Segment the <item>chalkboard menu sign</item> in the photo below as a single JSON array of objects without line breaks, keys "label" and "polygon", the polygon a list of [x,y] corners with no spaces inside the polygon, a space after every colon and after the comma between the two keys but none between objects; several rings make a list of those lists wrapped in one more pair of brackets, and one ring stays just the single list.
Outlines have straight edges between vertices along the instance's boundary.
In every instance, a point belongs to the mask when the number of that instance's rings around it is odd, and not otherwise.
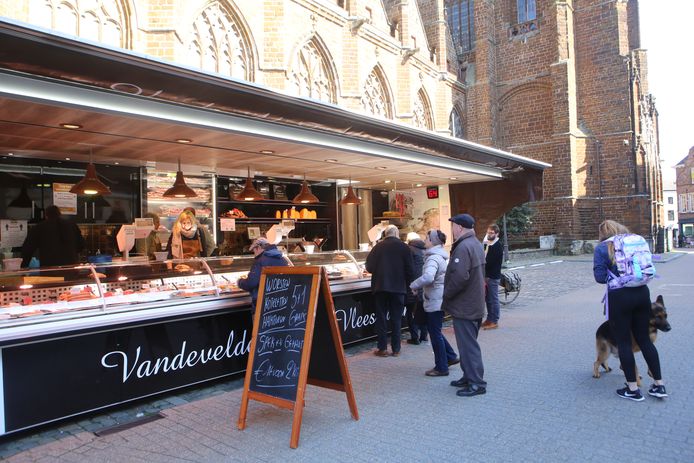
[{"label": "chalkboard menu sign", "polygon": [[257,334],[255,338],[254,356],[249,387],[250,390],[293,401],[296,397],[300,371],[302,364],[302,357],[313,279],[313,275],[282,275],[276,274],[267,276],[264,283],[262,297],[258,297],[259,305],[259,317]]},{"label": "chalkboard menu sign", "polygon": [[254,321],[253,333],[238,424],[239,429],[245,429],[249,400],[256,400],[292,410],[294,414],[290,444],[292,448],[297,448],[304,405],[304,395],[307,384],[323,387],[345,392],[353,419],[358,419],[358,412],[346,363],[332,298],[325,270],[317,266],[300,267],[266,267],[262,271]]}]

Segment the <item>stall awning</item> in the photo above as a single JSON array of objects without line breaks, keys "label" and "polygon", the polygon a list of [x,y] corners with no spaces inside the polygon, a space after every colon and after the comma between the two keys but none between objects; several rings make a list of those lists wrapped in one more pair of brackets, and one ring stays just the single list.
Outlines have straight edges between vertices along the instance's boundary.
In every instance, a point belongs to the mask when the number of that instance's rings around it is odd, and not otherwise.
[{"label": "stall awning", "polygon": [[[95,161],[125,160],[136,164],[173,163],[180,157],[185,164],[221,173],[242,173],[249,164],[257,173],[286,177],[306,173],[309,179],[319,180],[352,177],[363,186],[382,186],[384,177],[408,186],[417,183],[431,184],[473,182],[527,175],[537,190],[542,170],[550,165],[489,147],[353,112],[330,104],[286,95],[264,87],[177,65],[134,53],[79,40],[3,19],[0,23],[0,118],[1,151],[13,150],[16,155],[59,158],[69,153],[75,159],[93,147]],[[65,128],[62,124],[78,124],[76,129]]]}]

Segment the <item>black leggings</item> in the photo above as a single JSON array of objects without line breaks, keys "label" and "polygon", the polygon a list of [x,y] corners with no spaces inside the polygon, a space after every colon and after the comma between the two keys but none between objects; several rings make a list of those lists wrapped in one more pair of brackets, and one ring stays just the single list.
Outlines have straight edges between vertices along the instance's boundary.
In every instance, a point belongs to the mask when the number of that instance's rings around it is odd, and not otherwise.
[{"label": "black leggings", "polygon": [[617,344],[619,352],[619,357],[627,382],[636,382],[636,367],[634,355],[632,349],[632,334],[641,350],[652,375],[655,380],[662,380],[658,353],[649,336],[649,322],[651,310],[650,292],[646,285],[639,287],[619,289],[608,293],[609,303],[609,324]]}]

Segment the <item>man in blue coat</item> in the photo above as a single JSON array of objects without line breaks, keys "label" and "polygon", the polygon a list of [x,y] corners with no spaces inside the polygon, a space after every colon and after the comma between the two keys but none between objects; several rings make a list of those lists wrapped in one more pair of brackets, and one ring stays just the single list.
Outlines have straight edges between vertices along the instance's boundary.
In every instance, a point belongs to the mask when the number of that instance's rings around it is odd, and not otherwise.
[{"label": "man in blue coat", "polygon": [[255,260],[246,278],[240,278],[237,283],[239,288],[251,293],[252,301],[252,314],[255,314],[256,305],[261,273],[263,267],[278,266],[287,266],[288,264],[281,252],[274,244],[270,244],[265,238],[257,238],[251,245],[249,250],[253,252],[255,256]]},{"label": "man in blue coat", "polygon": [[389,356],[387,349],[387,316],[390,320],[392,356],[400,355],[401,341],[401,321],[405,304],[405,296],[414,277],[414,267],[412,254],[408,246],[399,237],[399,229],[393,225],[389,225],[384,232],[384,239],[374,247],[367,257],[366,262],[366,270],[372,274],[371,281],[371,287],[375,302],[376,312],[377,349],[374,354],[381,357]]}]

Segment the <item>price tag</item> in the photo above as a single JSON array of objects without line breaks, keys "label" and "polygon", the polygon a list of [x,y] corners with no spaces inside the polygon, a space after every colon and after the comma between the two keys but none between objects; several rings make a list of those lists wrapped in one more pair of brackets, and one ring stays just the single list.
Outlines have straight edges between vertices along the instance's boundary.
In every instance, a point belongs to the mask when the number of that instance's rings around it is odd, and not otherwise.
[{"label": "price tag", "polygon": [[235,219],[233,218],[221,218],[220,221],[220,227],[221,231],[235,231],[236,229]]}]

